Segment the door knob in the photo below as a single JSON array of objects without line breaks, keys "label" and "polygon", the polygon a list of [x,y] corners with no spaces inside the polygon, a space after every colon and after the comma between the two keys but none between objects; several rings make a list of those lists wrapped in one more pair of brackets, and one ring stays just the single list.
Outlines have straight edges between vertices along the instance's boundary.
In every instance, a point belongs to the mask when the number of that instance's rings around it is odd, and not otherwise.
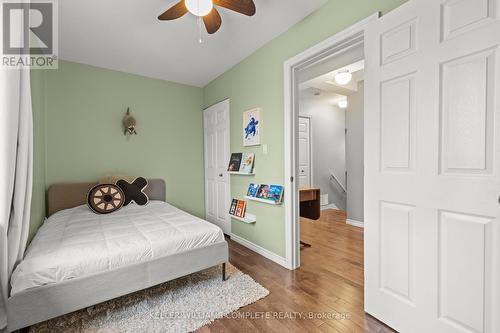
[{"label": "door knob", "polygon": [[223,177],[223,174],[221,173],[220,172],[219,177]]}]

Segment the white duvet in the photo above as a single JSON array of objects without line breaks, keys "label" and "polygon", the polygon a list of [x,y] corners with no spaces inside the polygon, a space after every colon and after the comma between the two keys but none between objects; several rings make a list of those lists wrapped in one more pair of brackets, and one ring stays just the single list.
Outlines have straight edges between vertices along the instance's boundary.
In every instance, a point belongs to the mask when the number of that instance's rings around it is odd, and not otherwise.
[{"label": "white duvet", "polygon": [[16,268],[11,278],[12,294],[31,288],[97,273],[202,247],[223,241],[224,237],[222,230],[218,227],[161,201],[151,201],[147,206],[131,204],[114,213],[106,215],[96,215],[86,205],[61,211],[53,215],[41,226],[26,252],[25,258]]}]

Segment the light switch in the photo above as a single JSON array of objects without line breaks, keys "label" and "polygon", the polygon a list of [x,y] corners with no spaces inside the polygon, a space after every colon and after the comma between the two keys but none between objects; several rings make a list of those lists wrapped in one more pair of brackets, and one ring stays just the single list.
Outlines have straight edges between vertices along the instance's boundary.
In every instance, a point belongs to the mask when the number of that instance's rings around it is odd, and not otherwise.
[{"label": "light switch", "polygon": [[268,154],[268,146],[267,144],[263,144],[262,146],[263,154],[266,155]]}]

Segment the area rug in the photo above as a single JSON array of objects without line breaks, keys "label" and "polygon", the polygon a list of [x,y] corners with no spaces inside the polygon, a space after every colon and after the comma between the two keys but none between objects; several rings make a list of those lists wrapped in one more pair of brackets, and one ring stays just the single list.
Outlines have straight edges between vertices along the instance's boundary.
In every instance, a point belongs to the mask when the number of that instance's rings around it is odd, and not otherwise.
[{"label": "area rug", "polygon": [[28,332],[32,333],[53,332],[145,332],[151,333],[160,332],[191,332],[246,305],[253,303],[269,294],[268,290],[256,282],[250,277],[229,264],[227,267],[228,277],[226,281],[222,281],[220,266],[212,268],[147,289],[84,309],[32,326]]}]

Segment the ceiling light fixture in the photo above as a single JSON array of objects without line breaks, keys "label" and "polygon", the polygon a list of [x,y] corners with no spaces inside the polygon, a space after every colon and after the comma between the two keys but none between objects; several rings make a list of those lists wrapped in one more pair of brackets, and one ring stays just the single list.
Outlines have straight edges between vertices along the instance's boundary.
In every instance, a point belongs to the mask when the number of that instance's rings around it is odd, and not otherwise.
[{"label": "ceiling light fixture", "polygon": [[345,69],[340,71],[335,74],[334,78],[337,84],[341,85],[345,85],[349,83],[352,79],[352,74],[348,71],[350,70]]},{"label": "ceiling light fixture", "polygon": [[207,15],[212,11],[213,7],[213,1],[211,0],[185,0],[185,5],[186,7],[193,15],[201,17]]},{"label": "ceiling light fixture", "polygon": [[178,19],[184,16],[188,13],[195,15],[198,19],[200,34],[204,24],[207,31],[210,35],[216,33],[220,28],[222,24],[222,18],[216,7],[220,7],[248,16],[253,16],[256,12],[255,4],[253,0],[177,0],[179,1],[157,17],[162,21],[168,21]]},{"label": "ceiling light fixture", "polygon": [[346,109],[348,105],[347,97],[346,99],[340,100],[338,103],[338,107],[342,109]]}]

